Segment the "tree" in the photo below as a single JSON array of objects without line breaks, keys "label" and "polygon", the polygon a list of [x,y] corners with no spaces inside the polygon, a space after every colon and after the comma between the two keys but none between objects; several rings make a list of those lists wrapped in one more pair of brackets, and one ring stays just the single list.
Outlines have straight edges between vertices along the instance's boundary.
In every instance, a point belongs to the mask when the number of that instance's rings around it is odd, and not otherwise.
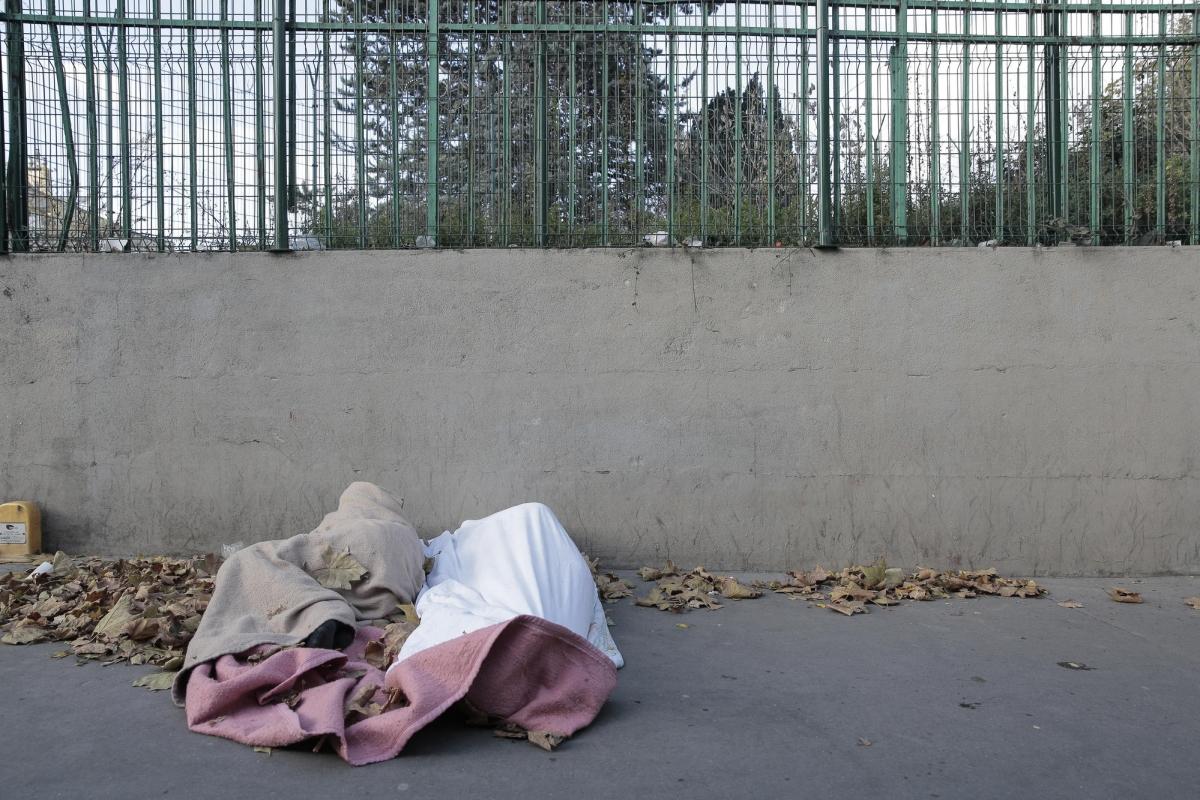
[{"label": "tree", "polygon": [[[637,235],[654,201],[664,193],[668,114],[667,81],[650,66],[660,52],[646,45],[642,31],[546,33],[546,166],[550,240],[568,244],[561,234],[569,224],[588,241],[599,241],[601,221],[607,218],[612,229]],[[535,117],[537,33],[481,31],[442,33],[438,39],[438,147],[439,245],[532,243],[537,173],[534,152],[540,128]],[[369,247],[409,243],[424,230],[429,116],[425,35],[368,30],[346,36],[341,49],[358,64],[358,75],[342,79],[337,104],[341,119],[356,119],[361,109],[367,174],[355,178],[365,183],[365,215],[356,195],[338,199],[327,215],[338,221],[333,244],[357,244],[361,216],[368,218],[364,234]],[[602,24],[605,7],[610,25],[649,24],[665,20],[669,7],[622,0],[549,2],[552,18]],[[338,20],[373,23],[424,24],[428,3],[423,0],[400,4],[387,0],[336,0]],[[443,23],[497,23],[508,8],[511,22],[533,23],[538,4],[532,0],[472,0],[443,6]],[[300,197],[308,228],[319,231],[326,216],[310,186]],[[336,141],[348,152],[358,151],[358,130],[351,135],[341,130]],[[392,242],[393,220],[400,222],[402,242]],[[683,3],[678,13],[690,13],[698,4]]]},{"label": "tree", "polygon": [[[802,174],[795,119],[784,111],[777,86],[771,93],[772,114],[768,114],[766,89],[758,74],[753,74],[742,92],[729,87],[707,101],[700,111],[685,118],[686,129],[678,155],[679,199],[677,218],[679,234],[690,239],[700,233],[701,204],[708,203],[706,244],[772,244],[767,211],[774,195],[776,233],[787,230],[792,239],[804,225],[801,197],[807,190],[807,176]],[[773,159],[774,193],[771,185]]]}]

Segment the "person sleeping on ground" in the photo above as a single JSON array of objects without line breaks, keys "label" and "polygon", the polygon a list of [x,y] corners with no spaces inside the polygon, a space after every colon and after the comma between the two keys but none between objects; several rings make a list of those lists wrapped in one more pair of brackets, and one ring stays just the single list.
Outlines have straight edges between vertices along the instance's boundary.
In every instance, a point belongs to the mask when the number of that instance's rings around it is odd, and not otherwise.
[{"label": "person sleeping on ground", "polygon": [[[401,514],[401,502],[375,484],[355,482],[342,493],[338,506],[312,532],[281,540],[258,543],[234,553],[218,571],[213,597],[186,652],[184,667],[174,680],[173,695],[181,705],[186,694],[188,676],[197,665],[264,645],[343,649],[353,641],[358,627],[393,616],[400,605],[414,604],[420,621],[392,665],[459,636],[524,615],[545,619],[581,636],[619,667],[624,664],[607,628],[605,614],[586,562],[550,509],[539,503],[522,504],[476,521],[466,521],[453,533],[445,532],[425,545]],[[367,571],[343,588],[328,588],[320,579],[339,553],[347,553]],[[424,569],[428,557],[433,564],[427,579]]]},{"label": "person sleeping on ground", "polygon": [[445,532],[425,545],[425,553],[434,563],[415,604],[420,623],[402,646],[396,663],[464,634],[523,615],[539,617],[567,628],[604,653],[620,669],[624,662],[608,630],[607,618],[587,563],[553,512],[541,503],[525,503],[478,520],[465,521],[454,533]]},{"label": "person sleeping on ground", "polygon": [[[312,750],[331,749],[353,766],[396,757],[416,733],[451,708],[463,709],[472,720],[525,732],[531,742],[551,749],[592,722],[614,689],[621,657],[608,633],[605,616],[587,564],[553,513],[540,503],[524,504],[463,525],[424,544],[401,514],[401,502],[371,483],[354,483],[342,494],[338,508],[310,533],[248,547],[229,558],[217,574],[213,596],[173,684],[173,696],[185,709],[189,730],[258,747],[300,745]],[[414,601],[420,622],[386,623]]]}]

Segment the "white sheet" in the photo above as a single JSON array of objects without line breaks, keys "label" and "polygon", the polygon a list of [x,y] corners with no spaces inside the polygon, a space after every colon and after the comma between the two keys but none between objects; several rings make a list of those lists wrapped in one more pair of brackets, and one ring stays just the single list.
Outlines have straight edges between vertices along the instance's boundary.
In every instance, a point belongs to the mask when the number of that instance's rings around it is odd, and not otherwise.
[{"label": "white sheet", "polygon": [[605,613],[586,562],[551,510],[541,503],[528,503],[502,511],[480,520],[465,521],[454,533],[446,532],[426,544],[426,554],[435,561],[415,604],[421,623],[401,648],[396,663],[426,649],[456,637],[522,615],[539,616],[579,634],[607,655],[619,669],[624,661],[609,632]]}]

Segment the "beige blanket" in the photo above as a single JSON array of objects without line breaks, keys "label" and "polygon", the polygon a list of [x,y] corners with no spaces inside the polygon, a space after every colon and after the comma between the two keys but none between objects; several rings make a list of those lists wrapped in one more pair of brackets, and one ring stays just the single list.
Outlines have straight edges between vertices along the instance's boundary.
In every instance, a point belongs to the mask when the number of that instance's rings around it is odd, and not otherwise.
[{"label": "beige blanket", "polygon": [[[413,603],[424,582],[424,549],[414,529],[400,514],[400,501],[371,483],[355,482],[341,496],[337,511],[327,514],[315,530],[283,540],[261,542],[234,553],[221,567],[216,577],[214,595],[187,650],[184,665],[174,681],[173,696],[182,705],[189,672],[198,665],[226,655],[241,653],[260,645],[297,645],[327,619],[349,624],[384,618],[396,611],[399,604]],[[325,588],[314,575],[324,568],[330,552],[348,552],[368,571],[348,589]]]}]

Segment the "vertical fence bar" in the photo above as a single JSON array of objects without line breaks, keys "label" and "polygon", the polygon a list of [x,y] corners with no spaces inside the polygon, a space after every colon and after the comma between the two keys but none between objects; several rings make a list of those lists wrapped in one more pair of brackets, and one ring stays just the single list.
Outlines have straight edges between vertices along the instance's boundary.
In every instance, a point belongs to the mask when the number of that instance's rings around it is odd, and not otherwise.
[{"label": "vertical fence bar", "polygon": [[323,165],[323,217],[326,247],[333,247],[333,172],[332,151],[333,147],[332,134],[332,62],[330,29],[331,17],[329,9],[329,0],[323,0],[322,18],[325,24],[322,28],[322,51],[323,73],[322,102],[322,143]]},{"label": "vertical fence bar", "polygon": [[275,239],[272,251],[281,253],[290,251],[288,221],[288,160],[287,147],[288,143],[287,124],[288,118],[287,77],[287,43],[286,38],[287,16],[287,0],[275,0],[273,18],[273,57],[272,62],[274,86],[274,160],[275,184],[274,191],[275,213]]},{"label": "vertical fence bar", "polygon": [[10,253],[9,236],[9,222],[7,168],[5,139],[5,115],[4,102],[0,101],[0,254],[6,254]]},{"label": "vertical fence bar", "polygon": [[109,34],[105,42],[105,100],[106,122],[105,142],[106,158],[106,232],[109,237],[119,236],[120,232],[116,226],[115,205],[115,188],[116,180],[114,176],[115,160],[113,152],[115,137],[113,131],[113,88],[112,55],[113,32],[109,27]]},{"label": "vertical fence bar", "polygon": [[809,225],[809,201],[810,193],[809,170],[809,114],[810,108],[809,67],[809,40],[812,30],[809,25],[808,5],[803,5],[800,10],[803,33],[800,44],[802,105],[800,132],[802,190],[799,194],[801,227],[802,225],[801,244],[811,240]]},{"label": "vertical fence bar", "polygon": [[930,86],[931,92],[931,144],[930,225],[930,244],[937,247],[940,243],[941,231],[941,204],[940,191],[941,187],[940,136],[940,68],[939,23],[940,11],[936,6],[931,10],[930,28],[932,37],[931,48]]},{"label": "vertical fence bar", "polygon": [[[187,69],[188,136],[190,249],[194,251],[198,249],[199,222],[198,181],[198,133],[197,110],[195,28],[189,24],[186,31]],[[187,0],[186,7],[187,19],[189,23],[195,20],[194,6],[195,0]],[[108,212],[111,214],[111,204]]]},{"label": "vertical fence bar", "polygon": [[821,69],[831,69],[830,106],[832,133],[831,139],[832,157],[832,225],[834,232],[835,241],[840,241],[842,220],[842,186],[843,176],[841,160],[842,129],[841,120],[841,68],[840,64],[841,42],[840,31],[839,7],[834,1],[830,7],[830,47],[832,51],[831,60]]},{"label": "vertical fence bar", "polygon": [[1005,242],[1004,219],[1005,144],[1004,127],[1004,107],[1006,97],[1003,68],[1004,57],[1003,48],[1003,12],[996,10],[995,15],[995,65],[994,74],[996,146],[995,151],[995,169],[996,173],[995,196],[994,233],[992,238],[999,244]]},{"label": "vertical fence bar", "polygon": [[534,93],[535,165],[534,203],[535,243],[539,248],[547,245],[549,214],[549,187],[547,98],[548,90],[547,63],[546,0],[536,0],[536,20],[538,28],[535,34]]},{"label": "vertical fence bar", "polygon": [[287,95],[289,99],[288,108],[289,112],[287,125],[288,137],[288,161],[287,206],[289,211],[295,210],[297,191],[297,138],[299,127],[297,122],[298,108],[296,53],[297,30],[295,26],[296,8],[296,0],[289,0],[287,31],[288,39],[288,68]]},{"label": "vertical fence bar", "polygon": [[817,88],[818,102],[817,117],[818,185],[817,193],[818,215],[818,246],[829,247],[835,245],[832,233],[830,157],[830,93],[829,58],[830,54],[829,31],[830,17],[828,0],[817,0]]},{"label": "vertical fence bar", "polygon": [[1092,32],[1097,41],[1091,47],[1091,109],[1089,205],[1090,244],[1100,245],[1100,202],[1101,162],[1100,157],[1101,97],[1102,89],[1099,39],[1102,35],[1102,16],[1097,3],[1092,13]]},{"label": "vertical fence bar", "polygon": [[[400,80],[396,65],[396,31],[388,31],[388,47],[391,58],[388,67],[388,80],[391,96],[388,105],[391,115],[391,247],[400,247],[400,111]],[[475,37],[473,33],[470,37],[470,63],[472,67],[470,78],[474,84],[475,76]],[[390,0],[392,19],[396,19],[396,0]],[[468,187],[468,209],[473,209],[474,204]],[[475,119],[468,108],[467,116],[468,124]],[[475,96],[474,88],[469,96]],[[474,226],[468,224],[468,231]],[[471,161],[474,167],[474,156]]]},{"label": "vertical fence bar", "polygon": [[[1134,238],[1135,172],[1135,148],[1136,130],[1133,113],[1134,74],[1133,69],[1133,49],[1131,44],[1126,44],[1124,52],[1124,65],[1122,87],[1122,139],[1123,203],[1124,213],[1123,224],[1125,245],[1131,244]],[[1133,30],[1133,13],[1129,12],[1125,14],[1125,35],[1127,39],[1132,38]]]},{"label": "vertical fence bar", "polygon": [[[229,240],[229,246],[231,253],[237,250],[236,187],[231,63],[230,34],[228,27],[222,27],[220,32],[221,54],[221,79],[224,152]],[[221,0],[220,9],[221,22],[226,22],[228,18],[228,0]]]},{"label": "vertical fence bar", "polygon": [[[1190,190],[1189,216],[1190,228],[1189,243],[1193,245],[1200,243],[1200,44],[1194,42],[1191,48],[1190,105],[1190,163],[1189,168]],[[1200,9],[1192,11],[1192,34],[1200,40]]]},{"label": "vertical fence bar", "polygon": [[776,122],[775,114],[776,94],[775,82],[776,36],[775,0],[770,0],[768,11],[768,27],[771,31],[768,35],[768,60],[767,67],[768,73],[765,97],[767,108],[767,134],[766,139],[768,151],[767,175],[768,187],[767,222],[768,245],[773,246],[777,243],[776,218]]},{"label": "vertical fence bar", "polygon": [[[267,218],[265,128],[265,112],[263,104],[264,78],[263,31],[256,26],[254,33],[254,53],[255,57],[254,80],[255,163],[256,189],[256,205],[258,236],[258,249],[263,250],[267,249]],[[254,19],[256,23],[262,20],[262,0],[254,0]],[[313,191],[316,191],[314,170]]]},{"label": "vertical fence bar", "polygon": [[735,161],[734,176],[734,244],[739,247],[742,243],[742,186],[744,178],[744,142],[743,109],[742,63],[743,49],[742,0],[735,0],[735,48],[734,121],[734,155]]},{"label": "vertical fence bar", "polygon": [[[970,91],[970,43],[964,37],[962,47],[962,61],[960,123],[959,175],[960,224],[959,241],[961,246],[969,246],[970,242],[970,121],[969,113]],[[969,9],[963,9],[963,32],[965,37],[969,37],[971,27]]]},{"label": "vertical fence bar", "polygon": [[601,244],[606,247],[609,243],[610,212],[609,207],[609,186],[610,182],[608,154],[612,138],[610,129],[609,108],[610,61],[608,49],[609,39],[609,13],[608,0],[604,0],[602,7],[604,29],[602,43],[602,68],[601,85],[602,131],[603,140],[600,146],[601,156]]},{"label": "vertical fence bar", "polygon": [[[475,244],[476,166],[476,151],[474,147],[475,119],[475,103],[477,64],[476,50],[477,36],[474,25],[475,4],[467,5],[467,18],[470,29],[468,33],[468,45],[467,126],[468,131],[467,146],[467,231],[465,239],[467,245],[471,246]],[[571,165],[574,170],[574,148],[572,147]],[[571,69],[573,77],[575,66],[572,59]],[[393,77],[395,74],[395,59],[393,55]],[[397,124],[393,123],[393,131],[397,130]],[[398,206],[394,206],[395,210],[394,214],[398,214]],[[571,119],[572,127],[576,120]],[[392,103],[393,112],[396,105]]]},{"label": "vertical fence bar", "polygon": [[709,8],[706,3],[702,11],[701,56],[701,108],[700,112],[701,134],[700,196],[699,201],[699,235],[703,246],[707,246],[709,225],[709,137],[710,133],[708,108],[709,77],[708,68],[709,40],[708,28]]},{"label": "vertical fence bar", "polygon": [[[676,116],[676,73],[677,45],[676,34],[672,31],[668,36],[668,95],[666,141],[666,161],[667,219],[668,241],[673,245],[675,241],[677,208],[675,187],[676,179],[675,138]],[[674,3],[669,7],[669,23],[673,27],[676,20]]]},{"label": "vertical fence bar", "polygon": [[1061,171],[1059,163],[1060,149],[1058,138],[1060,134],[1059,116],[1060,110],[1059,95],[1060,81],[1058,76],[1061,68],[1059,61],[1060,49],[1057,39],[1059,32],[1059,19],[1055,11],[1050,8],[1054,0],[1043,0],[1048,9],[1045,13],[1044,34],[1047,39],[1044,58],[1045,66],[1047,173],[1050,212],[1052,216],[1060,219],[1060,224],[1065,223],[1061,197],[1062,187],[1059,181]]},{"label": "vertical fence bar", "polygon": [[570,46],[568,85],[568,201],[567,246],[574,246],[580,243],[576,228],[578,185],[578,176],[577,163],[579,159],[577,139],[577,118],[578,110],[577,89],[578,85],[577,68],[578,64],[577,35],[575,20],[576,4],[569,4]]},{"label": "vertical fence bar", "polygon": [[1070,163],[1070,142],[1069,135],[1070,113],[1070,71],[1067,57],[1068,53],[1066,38],[1069,33],[1070,14],[1065,4],[1059,0],[1061,21],[1059,27],[1061,41],[1058,45],[1058,89],[1056,94],[1059,107],[1057,118],[1059,129],[1055,137],[1059,150],[1058,162],[1059,170],[1055,180],[1058,184],[1061,207],[1061,218],[1064,222],[1070,218],[1071,199],[1068,189],[1068,182]]},{"label": "vertical fence bar", "polygon": [[[365,127],[365,77],[361,66],[365,57],[363,45],[366,32],[360,28],[353,31],[354,77],[354,90],[355,172],[357,223],[357,246],[361,249],[366,249],[370,243],[368,227],[367,171]],[[353,0],[353,21],[360,26],[363,21],[363,4],[366,0]],[[428,104],[429,114],[436,115],[436,102]],[[436,1],[429,6],[431,12],[436,12]],[[431,57],[429,63],[433,64],[437,60]],[[287,171],[285,164],[285,176]]]},{"label": "vertical fence bar", "polygon": [[[93,41],[93,26],[89,23],[84,25],[84,58],[86,110],[85,123],[87,128],[88,148],[88,178],[89,186],[88,213],[88,249],[94,252],[99,249],[99,171],[99,145],[98,120],[96,111],[97,103]],[[92,19],[91,0],[83,0],[83,12],[85,20]]]},{"label": "vertical fence bar", "polygon": [[315,234],[318,224],[316,209],[317,188],[319,177],[319,167],[320,151],[317,143],[320,136],[320,120],[315,105],[319,90],[318,86],[322,73],[322,64],[318,60],[315,66],[306,65],[306,74],[309,79],[309,85],[311,93],[310,144],[311,150],[310,173],[309,224]]},{"label": "vertical fence bar", "polygon": [[8,170],[6,158],[5,115],[4,102],[0,101],[0,254],[6,254],[10,253],[9,236],[8,184],[7,177]]},{"label": "vertical fence bar", "polygon": [[645,162],[646,155],[645,106],[647,99],[645,92],[646,73],[645,56],[641,36],[644,25],[644,9],[640,1],[634,3],[634,24],[637,30],[635,57],[635,91],[634,96],[635,110],[635,146],[637,157],[635,165],[635,188],[633,224],[633,244],[640,244],[644,223],[646,203]]},{"label": "vertical fence bar", "polygon": [[[69,173],[70,189],[65,205],[60,233],[56,248],[59,253],[65,251],[70,235],[78,194],[79,180],[66,79],[66,72],[61,49],[57,23],[51,21],[48,26],[53,56],[65,152]],[[54,0],[46,0],[47,16],[54,17],[56,13]]]},{"label": "vertical fence bar", "polygon": [[[166,250],[165,234],[165,190],[163,108],[162,61],[161,32],[160,27],[155,27],[152,32],[154,69],[154,83],[153,88],[155,144],[156,190],[156,248],[160,253]],[[154,0],[152,12],[155,20],[161,19],[161,0]]]},{"label": "vertical fence bar", "polygon": [[1159,10],[1159,42],[1157,50],[1156,111],[1156,232],[1160,238],[1165,236],[1167,229],[1165,129],[1166,121],[1165,106],[1166,96],[1165,41],[1167,34],[1167,20],[1165,12]]},{"label": "vertical fence bar", "polygon": [[1035,169],[1035,148],[1034,144],[1036,104],[1035,89],[1035,48],[1034,41],[1036,26],[1036,15],[1031,2],[1027,15],[1027,30],[1029,42],[1027,46],[1026,83],[1027,102],[1026,117],[1025,169],[1026,187],[1026,244],[1032,247],[1036,242],[1037,233],[1036,220],[1037,211]]},{"label": "vertical fence bar", "polygon": [[[878,145],[874,130],[873,88],[874,68],[873,60],[874,40],[872,36],[873,28],[873,8],[868,6],[864,9],[867,38],[861,43],[865,50],[864,70],[865,74],[865,114],[866,124],[865,205],[866,241],[869,246],[876,246],[875,214],[875,176],[874,171],[875,149]],[[894,77],[895,63],[895,54],[894,49],[889,55],[888,69],[890,81],[889,90],[893,98],[895,89]],[[894,149],[889,149],[889,158],[894,157]]]},{"label": "vertical fence bar", "polygon": [[503,38],[502,107],[503,123],[501,133],[503,140],[503,168],[501,178],[503,182],[503,208],[501,245],[506,246],[510,245],[512,230],[512,192],[513,176],[512,161],[511,74],[512,58],[512,31],[508,27],[510,9],[505,0],[504,17],[501,33]]},{"label": "vertical fence bar", "polygon": [[[122,231],[129,242],[128,247],[132,249],[133,241],[132,155],[131,150],[129,116],[129,95],[127,41],[127,28],[123,25],[118,25],[117,32],[118,90],[118,121],[121,144],[120,150],[122,190]],[[125,17],[125,0],[117,0],[115,13],[118,20],[123,22]]]},{"label": "vertical fence bar", "polygon": [[895,46],[891,112],[892,133],[891,186],[890,196],[891,204],[891,215],[898,244],[907,244],[908,236],[907,205],[908,139],[908,36],[907,31],[908,7],[907,0],[898,0],[896,20],[897,42]]},{"label": "vertical fence bar", "polygon": [[[8,58],[8,91],[10,124],[9,163],[7,188],[9,193],[7,205],[11,218],[9,225],[11,240],[10,250],[14,252],[27,252],[29,248],[28,213],[28,183],[26,98],[24,63],[24,23],[10,19],[6,23]],[[12,14],[22,14],[22,0],[9,0],[7,7]]]}]

